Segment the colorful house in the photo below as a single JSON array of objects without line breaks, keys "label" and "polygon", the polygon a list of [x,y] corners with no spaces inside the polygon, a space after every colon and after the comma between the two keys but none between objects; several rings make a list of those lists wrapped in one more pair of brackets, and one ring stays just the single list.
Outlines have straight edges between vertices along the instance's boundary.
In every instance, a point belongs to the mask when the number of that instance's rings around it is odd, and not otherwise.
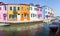
[{"label": "colorful house", "polygon": [[37,13],[38,17],[38,20],[43,20],[42,17],[42,9],[40,5],[36,5],[37,9],[38,9]]},{"label": "colorful house", "polygon": [[21,11],[20,9],[21,21],[31,20],[30,19],[30,5],[26,4],[20,4],[20,7]]},{"label": "colorful house", "polygon": [[54,16],[54,12],[53,12],[52,8],[51,8],[47,6],[42,6],[42,10],[43,16],[44,21],[46,18],[47,20],[51,20],[51,16]]},{"label": "colorful house", "polygon": [[51,7],[51,15],[53,18],[54,14],[54,11]]},{"label": "colorful house", "polygon": [[8,17],[7,12],[7,8],[8,10],[7,5],[8,4],[5,4],[1,2],[0,3],[0,21],[7,21],[7,15]]},{"label": "colorful house", "polygon": [[53,16],[54,18],[54,10],[51,8],[47,6],[42,6],[42,7],[39,5],[35,5],[31,3],[32,4],[5,4],[1,2],[0,3],[0,21],[36,21],[40,20],[38,21],[47,19],[50,20]]},{"label": "colorful house", "polygon": [[36,17],[38,17],[37,13],[38,9],[37,8],[34,4],[30,4],[30,20],[33,21],[38,20],[38,18]]},{"label": "colorful house", "polygon": [[8,20],[11,21],[20,21],[20,4],[8,4]]}]

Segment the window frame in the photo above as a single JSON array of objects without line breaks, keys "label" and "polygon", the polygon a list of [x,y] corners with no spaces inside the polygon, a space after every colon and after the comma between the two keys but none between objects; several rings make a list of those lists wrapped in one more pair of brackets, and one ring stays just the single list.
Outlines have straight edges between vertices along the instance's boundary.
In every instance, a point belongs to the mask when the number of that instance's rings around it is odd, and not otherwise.
[{"label": "window frame", "polygon": [[0,11],[2,9],[0,6]]},{"label": "window frame", "polygon": [[12,7],[10,7],[10,10],[12,10]]},{"label": "window frame", "polygon": [[4,5],[4,10],[8,10],[6,8],[6,5]]},{"label": "window frame", "polygon": [[18,10],[20,10],[20,7],[18,7]]},{"label": "window frame", "polygon": [[38,9],[36,8],[33,9],[36,11],[38,11]]},{"label": "window frame", "polygon": [[30,10],[32,10],[32,7],[30,7]]},{"label": "window frame", "polygon": [[13,11],[17,12],[16,11],[16,7],[13,7]]}]

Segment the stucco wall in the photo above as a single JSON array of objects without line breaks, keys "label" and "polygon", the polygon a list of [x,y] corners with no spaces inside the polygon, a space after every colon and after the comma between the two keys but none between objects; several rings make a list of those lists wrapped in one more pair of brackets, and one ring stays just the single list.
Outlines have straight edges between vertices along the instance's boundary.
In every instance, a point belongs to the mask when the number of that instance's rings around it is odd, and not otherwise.
[{"label": "stucco wall", "polygon": [[[31,22],[33,20],[38,20],[37,15],[37,11],[36,11],[33,9],[38,7],[35,6],[29,6],[32,7],[32,10],[30,10],[30,18]],[[35,17],[31,17],[31,14],[36,14],[36,16]]]},{"label": "stucco wall", "polygon": [[[0,13],[0,21],[4,21],[4,19],[3,14],[7,14],[7,10],[9,8],[5,8],[7,9],[5,10],[4,5],[0,5],[1,8]],[[6,17],[6,21],[7,19],[8,14]],[[7,7],[7,5],[5,6]]]}]

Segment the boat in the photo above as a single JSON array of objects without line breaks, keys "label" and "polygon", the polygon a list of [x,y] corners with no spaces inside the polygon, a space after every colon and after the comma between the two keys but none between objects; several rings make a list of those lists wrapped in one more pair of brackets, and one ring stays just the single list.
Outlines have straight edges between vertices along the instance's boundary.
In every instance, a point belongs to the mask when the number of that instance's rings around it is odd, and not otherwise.
[{"label": "boat", "polygon": [[5,24],[1,23],[0,26],[10,26],[10,24]]}]

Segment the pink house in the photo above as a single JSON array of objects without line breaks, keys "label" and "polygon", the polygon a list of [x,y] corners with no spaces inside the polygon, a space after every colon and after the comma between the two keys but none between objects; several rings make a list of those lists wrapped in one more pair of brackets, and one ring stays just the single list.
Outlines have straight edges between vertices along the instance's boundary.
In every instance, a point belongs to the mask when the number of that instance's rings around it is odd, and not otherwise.
[{"label": "pink house", "polygon": [[42,7],[41,9],[40,5],[36,5],[36,6],[38,10],[37,12],[38,16],[39,19],[42,20]]},{"label": "pink house", "polygon": [[7,19],[7,7],[6,9],[7,5],[1,2],[0,3],[0,21],[6,21]]}]

